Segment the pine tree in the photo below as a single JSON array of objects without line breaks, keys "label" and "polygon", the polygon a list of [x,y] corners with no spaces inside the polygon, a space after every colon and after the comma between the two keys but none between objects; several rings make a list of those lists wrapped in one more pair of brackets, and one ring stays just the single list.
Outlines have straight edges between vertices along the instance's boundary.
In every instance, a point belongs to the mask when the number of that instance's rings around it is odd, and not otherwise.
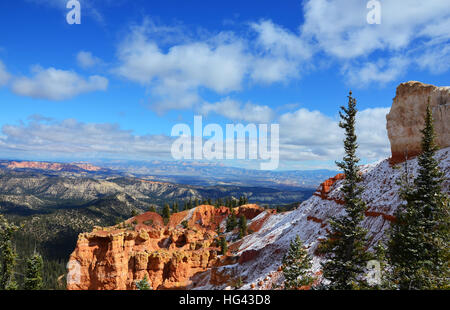
[{"label": "pine tree", "polygon": [[170,217],[171,213],[169,204],[166,203],[164,206],[162,214],[162,217],[167,221]]},{"label": "pine tree", "polygon": [[176,202],[174,202],[172,208],[172,212],[174,213],[178,213],[179,211],[178,203]]},{"label": "pine tree", "polygon": [[337,162],[338,167],[344,171],[345,178],[342,190],[344,198],[344,208],[347,214],[338,218],[334,218],[330,220],[330,232],[327,240],[322,249],[325,255],[326,260],[322,263],[324,278],[330,281],[330,289],[354,289],[364,285],[362,276],[366,268],[367,262],[370,258],[369,254],[365,248],[367,242],[366,231],[359,225],[364,217],[366,206],[360,197],[363,189],[357,185],[360,180],[358,164],[359,160],[356,155],[357,146],[357,137],[355,133],[356,109],[356,101],[350,92],[347,107],[341,107],[340,115],[341,119],[339,126],[345,130],[345,138],[344,143],[345,155],[342,162]]},{"label": "pine tree", "polygon": [[17,255],[12,243],[12,235],[20,228],[15,225],[8,222],[4,216],[0,214],[0,280],[0,290],[17,290],[18,286],[14,274],[14,270],[16,265],[16,261]]},{"label": "pine tree", "polygon": [[422,131],[422,152],[418,158],[418,175],[415,179],[412,186],[404,181],[399,195],[404,200],[404,204],[400,205],[395,213],[396,221],[391,229],[391,238],[388,244],[388,259],[393,269],[392,279],[400,289],[425,289],[448,288],[449,278],[448,262],[450,258],[448,246],[449,242],[449,199],[442,191],[442,184],[444,180],[444,174],[439,170],[438,162],[434,157],[437,149],[432,114],[428,100],[425,118],[425,126]]},{"label": "pine tree", "polygon": [[238,223],[236,217],[236,216],[233,210],[232,209],[231,213],[227,219],[226,225],[226,229],[228,232],[232,231],[236,228]]},{"label": "pine tree", "polygon": [[221,249],[221,254],[224,255],[227,253],[228,249],[227,241],[226,241],[225,237],[221,237],[219,240],[219,245]]},{"label": "pine tree", "polygon": [[43,286],[43,279],[42,275],[43,271],[43,261],[41,255],[35,253],[32,257],[27,260],[26,264],[25,281],[24,286],[25,290],[41,290]]},{"label": "pine tree", "polygon": [[138,290],[152,290],[152,288],[149,283],[147,275],[145,275],[143,279],[139,281],[136,282],[136,286]]},{"label": "pine tree", "polygon": [[285,280],[284,284],[286,289],[294,289],[299,288],[302,286],[309,286],[313,284],[315,279],[311,274],[312,261],[299,236],[297,235],[295,239],[291,241],[290,246],[288,252],[283,259],[283,264],[282,269]]},{"label": "pine tree", "polygon": [[247,235],[248,228],[247,227],[247,220],[245,216],[243,215],[241,215],[239,222],[239,239],[240,239]]}]

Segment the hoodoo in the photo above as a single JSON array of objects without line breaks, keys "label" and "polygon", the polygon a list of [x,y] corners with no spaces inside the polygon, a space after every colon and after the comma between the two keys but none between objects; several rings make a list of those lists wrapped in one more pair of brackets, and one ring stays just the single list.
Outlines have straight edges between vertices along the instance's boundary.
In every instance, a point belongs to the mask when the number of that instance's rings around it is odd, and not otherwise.
[{"label": "hoodoo", "polygon": [[409,81],[398,86],[396,93],[390,112],[387,116],[387,129],[392,151],[391,163],[399,163],[405,160],[406,154],[410,158],[420,154],[421,150],[421,135],[420,131],[424,125],[424,119],[428,98],[430,98],[430,104],[433,114],[435,130],[437,137],[436,141],[440,148],[444,148],[450,146],[450,87],[439,87],[415,81]]}]

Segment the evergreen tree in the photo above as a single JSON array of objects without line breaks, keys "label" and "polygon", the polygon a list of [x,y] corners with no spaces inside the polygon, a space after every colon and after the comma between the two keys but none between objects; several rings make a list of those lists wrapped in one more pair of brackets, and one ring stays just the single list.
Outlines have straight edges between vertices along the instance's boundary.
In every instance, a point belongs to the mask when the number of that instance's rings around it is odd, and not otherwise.
[{"label": "evergreen tree", "polygon": [[152,205],[149,207],[149,211],[152,212],[156,213],[157,212],[155,207],[156,206]]},{"label": "evergreen tree", "polygon": [[174,202],[172,208],[172,212],[174,213],[178,213],[179,211],[178,203],[176,202]]},{"label": "evergreen tree", "polygon": [[231,213],[227,219],[226,225],[226,229],[228,232],[232,231],[236,228],[238,223],[236,217],[236,215],[232,209]]},{"label": "evergreen tree", "polygon": [[239,198],[238,206],[241,206],[245,203],[243,202],[243,198],[241,195]]},{"label": "evergreen tree", "polygon": [[360,225],[363,219],[366,206],[360,197],[363,189],[356,184],[360,181],[359,168],[357,164],[359,160],[356,155],[357,146],[357,137],[355,133],[356,107],[356,101],[350,92],[347,107],[341,107],[340,115],[341,119],[339,126],[345,130],[345,138],[344,143],[345,155],[342,162],[337,162],[338,167],[344,171],[345,178],[342,190],[346,215],[338,218],[334,218],[330,220],[330,230],[327,240],[322,249],[326,259],[322,264],[324,278],[330,281],[330,289],[354,289],[363,285],[363,276],[367,263],[370,258],[369,254],[365,249],[367,241],[366,232]]},{"label": "evergreen tree", "polygon": [[291,241],[290,246],[288,252],[283,259],[282,271],[285,278],[284,284],[286,289],[294,289],[298,288],[302,286],[309,286],[313,284],[315,279],[311,274],[310,270],[312,266],[311,258],[306,250],[303,246],[303,244],[298,234],[295,239]]},{"label": "evergreen tree", "polygon": [[170,217],[171,213],[169,204],[166,203],[164,206],[162,214],[163,220],[164,218],[164,222],[166,225]]},{"label": "evergreen tree", "polygon": [[247,220],[245,216],[243,215],[241,215],[239,222],[239,237],[240,239],[247,235],[248,228],[247,227]]},{"label": "evergreen tree", "polygon": [[136,286],[138,290],[152,290],[152,288],[149,283],[147,275],[145,275],[143,279],[139,281],[136,282]]},{"label": "evergreen tree", "polygon": [[219,245],[221,249],[221,254],[224,255],[227,253],[228,249],[227,241],[226,241],[225,237],[221,237],[219,240]]},{"label": "evergreen tree", "polygon": [[18,286],[14,274],[14,270],[16,265],[16,261],[17,255],[12,243],[12,237],[15,232],[20,228],[15,225],[8,222],[4,216],[0,214],[0,280],[0,290],[17,290]]},{"label": "evergreen tree", "polygon": [[24,286],[25,290],[41,290],[43,286],[43,279],[42,275],[43,271],[43,261],[41,255],[35,253],[32,257],[27,260],[26,264],[25,281]]},{"label": "evergreen tree", "polygon": [[400,194],[405,203],[399,206],[395,214],[396,220],[391,229],[391,239],[388,245],[388,259],[393,269],[392,279],[400,289],[425,289],[448,288],[449,278],[448,263],[450,259],[448,246],[449,242],[449,199],[442,190],[442,184],[444,180],[444,174],[439,170],[438,162],[434,157],[437,148],[432,115],[428,100],[425,118],[425,126],[422,131],[422,152],[418,158],[418,175],[412,186],[407,181],[403,180]]}]

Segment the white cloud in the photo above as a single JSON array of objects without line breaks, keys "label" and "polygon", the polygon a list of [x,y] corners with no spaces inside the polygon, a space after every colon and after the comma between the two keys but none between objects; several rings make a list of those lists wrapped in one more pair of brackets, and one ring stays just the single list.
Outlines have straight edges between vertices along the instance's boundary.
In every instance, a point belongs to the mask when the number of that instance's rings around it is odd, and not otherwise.
[{"label": "white cloud", "polygon": [[354,86],[364,86],[373,82],[383,84],[398,79],[412,64],[417,64],[419,68],[428,70],[432,73],[441,73],[449,70],[448,57],[448,41],[450,37],[450,7],[447,0],[413,0],[409,1],[387,0],[379,1],[381,5],[381,24],[368,24],[366,18],[370,10],[366,7],[367,1],[353,0],[309,0],[304,5],[305,22],[301,27],[301,38],[308,41],[319,50],[333,57],[344,66],[342,71]]},{"label": "white cloud", "polygon": [[274,114],[271,108],[267,106],[263,106],[250,103],[247,103],[243,105],[239,102],[226,97],[224,100],[214,103],[205,103],[199,107],[198,111],[204,115],[206,115],[212,112],[223,116],[231,120],[248,122],[255,123],[266,123],[270,122],[274,115]]},{"label": "white cloud", "polygon": [[343,69],[349,78],[349,82],[354,85],[366,86],[374,82],[382,85],[395,80],[405,73],[411,61],[407,58],[398,56],[387,59],[381,58],[374,62],[365,62],[360,65],[351,65]]},{"label": "white cloud", "polygon": [[98,57],[93,56],[91,52],[84,51],[80,51],[77,55],[76,57],[78,65],[83,68],[90,68],[102,62],[101,61]]},{"label": "white cloud", "polygon": [[358,112],[356,121],[357,123],[356,128],[356,132],[358,139],[359,148],[362,156],[371,159],[376,159],[385,158],[390,155],[390,145],[387,134],[386,123],[386,116],[389,112],[391,108],[370,108],[365,110]]},{"label": "white cloud", "polygon": [[143,26],[133,28],[132,32],[120,45],[118,51],[120,66],[115,69],[115,73],[130,80],[144,85],[150,88],[150,92],[155,102],[153,106],[160,111],[172,108],[190,108],[198,99],[197,91],[201,86],[219,93],[224,93],[241,89],[241,85],[246,71],[246,62],[243,42],[239,40],[222,40],[223,36],[219,36],[209,42],[189,42],[171,46],[166,52],[147,36],[147,23]]},{"label": "white cloud", "polygon": [[[338,125],[338,119],[331,118],[318,111],[312,111],[302,108],[296,111],[283,114],[279,117],[280,129],[280,152],[282,160],[291,160],[295,161],[308,160],[335,160],[343,156],[343,146],[344,132]],[[389,108],[377,108],[363,110],[357,114],[357,131],[359,148],[358,153],[362,158],[371,159],[378,159],[387,157],[390,151],[386,128],[386,115],[389,111]]]},{"label": "white cloud", "polygon": [[[143,25],[132,28],[130,33],[119,46],[118,50],[119,66],[112,71],[120,76],[148,87],[153,108],[160,112],[170,109],[187,109],[200,102],[199,90],[205,88],[220,94],[227,94],[234,91],[242,90],[246,81],[268,84],[280,82],[299,77],[300,67],[308,61],[312,54],[307,45],[303,43],[299,36],[269,21],[263,21],[249,25],[253,33],[256,37],[255,41],[236,37],[233,33],[223,32],[213,35],[207,34],[202,36],[202,40],[196,40],[180,37],[180,32],[174,27],[162,27],[161,31],[169,36],[174,35],[181,43],[177,44],[167,38],[163,41],[154,32],[161,27],[155,26],[150,20],[145,20]],[[171,43],[168,48],[164,48],[162,42]]]},{"label": "white cloud", "polygon": [[358,0],[310,0],[304,5],[305,17],[305,22],[302,28],[303,36],[314,41],[327,53],[344,59],[367,55],[376,50],[386,50],[397,51],[406,47],[415,39],[422,37],[428,38],[435,36],[437,32],[449,34],[449,28],[444,28],[447,23],[441,23],[450,19],[450,7],[447,0],[411,0],[407,2],[395,0],[381,0],[381,25],[372,25],[367,23],[366,18],[369,11],[366,7],[367,2]]},{"label": "white cloud", "polygon": [[264,20],[257,23],[252,23],[251,28],[257,33],[256,44],[260,52],[255,55],[253,59],[251,77],[255,82],[270,83],[285,81],[294,78],[300,77],[301,66],[306,64],[313,54],[311,48],[300,36],[293,33],[288,30],[283,28],[269,20]]},{"label": "white cloud", "polygon": [[429,70],[431,73],[438,74],[446,72],[450,69],[450,45],[445,45],[444,47],[438,46],[434,46],[426,49],[421,55],[417,56],[416,61],[417,64],[420,68]]},{"label": "white cloud", "polygon": [[0,150],[2,154],[9,154],[13,156],[22,156],[28,154],[35,156],[54,157],[86,158],[91,157],[126,158],[130,159],[139,158],[145,159],[158,157],[165,158],[170,156],[171,137],[160,135],[135,135],[130,131],[121,129],[117,124],[111,124],[85,123],[72,119],[57,121],[39,115],[35,115],[29,118],[29,124],[22,123],[18,125],[4,125],[0,137]]},{"label": "white cloud", "polygon": [[1,60],[0,61],[0,87],[4,85],[6,85],[9,80],[11,76],[8,72],[5,66]]},{"label": "white cloud", "polygon": [[91,76],[85,79],[72,71],[68,71],[51,68],[45,69],[39,66],[35,66],[32,71],[35,74],[31,77],[19,77],[14,79],[11,86],[14,93],[23,96],[27,96],[35,98],[59,101],[72,98],[80,94],[96,91],[105,91],[108,85],[108,81],[106,78],[96,75]]}]

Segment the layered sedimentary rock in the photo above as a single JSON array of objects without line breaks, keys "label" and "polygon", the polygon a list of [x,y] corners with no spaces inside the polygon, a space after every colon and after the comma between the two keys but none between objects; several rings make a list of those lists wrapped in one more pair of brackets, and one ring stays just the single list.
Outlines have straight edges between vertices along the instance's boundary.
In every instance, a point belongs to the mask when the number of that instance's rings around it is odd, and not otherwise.
[{"label": "layered sedimentary rock", "polygon": [[[225,207],[217,208],[207,205],[203,205],[190,210],[173,214],[166,226],[160,215],[150,212],[139,215],[113,227],[97,228],[91,233],[80,234],[76,248],[70,258],[71,269],[68,275],[68,289],[95,290],[136,289],[136,282],[147,276],[150,285],[155,289],[181,289],[197,285],[192,280],[193,275],[203,272],[209,269],[235,262],[238,258],[231,255],[218,256],[219,249],[216,244],[217,232],[224,229],[223,225],[231,210]],[[233,209],[237,217],[243,215],[250,220],[259,215],[264,209],[255,205],[247,205]],[[213,273],[212,282],[217,283],[223,280],[218,273]]]},{"label": "layered sedimentary rock", "polygon": [[450,146],[450,87],[438,87],[414,81],[399,84],[390,112],[387,116],[387,129],[392,153],[391,162],[396,163],[404,161],[406,156],[410,158],[421,153],[421,131],[424,126],[424,118],[429,97],[434,120],[434,124],[437,137],[436,141],[440,148],[444,148]]}]

